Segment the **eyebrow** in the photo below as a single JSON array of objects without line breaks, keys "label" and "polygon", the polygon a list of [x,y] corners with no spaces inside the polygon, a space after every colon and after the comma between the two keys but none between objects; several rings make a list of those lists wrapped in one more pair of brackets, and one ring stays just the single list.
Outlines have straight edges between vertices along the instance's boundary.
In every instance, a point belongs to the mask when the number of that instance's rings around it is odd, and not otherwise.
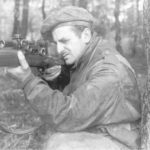
[{"label": "eyebrow", "polygon": [[67,38],[63,38],[58,40],[59,42],[63,42],[69,40]]}]

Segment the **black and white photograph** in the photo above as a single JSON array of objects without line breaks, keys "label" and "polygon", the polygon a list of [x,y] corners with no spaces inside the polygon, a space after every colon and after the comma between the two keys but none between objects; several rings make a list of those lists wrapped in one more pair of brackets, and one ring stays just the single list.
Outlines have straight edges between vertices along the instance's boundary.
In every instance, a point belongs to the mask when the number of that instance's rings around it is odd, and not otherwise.
[{"label": "black and white photograph", "polygon": [[0,0],[0,104],[0,150],[150,150],[150,0]]}]

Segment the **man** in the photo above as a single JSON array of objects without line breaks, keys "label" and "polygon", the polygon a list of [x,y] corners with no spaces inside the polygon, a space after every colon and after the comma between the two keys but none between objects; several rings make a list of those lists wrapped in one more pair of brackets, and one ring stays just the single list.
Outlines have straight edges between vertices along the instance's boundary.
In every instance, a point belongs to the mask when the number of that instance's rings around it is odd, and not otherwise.
[{"label": "man", "polygon": [[53,90],[41,79],[33,75],[29,66],[22,53],[18,51],[18,57],[20,62],[20,66],[16,68],[8,68],[7,73],[19,81],[27,98],[34,109],[44,118],[48,121],[50,126],[56,131],[49,139],[46,146],[46,150],[102,150],[115,150],[138,149],[139,139],[140,141],[138,124],[140,120],[140,97],[134,71],[125,58],[123,57],[108,43],[99,38],[93,30],[95,20],[91,14],[85,9],[73,6],[69,6],[59,9],[53,10],[44,22],[41,28],[41,32],[44,38],[48,40],[52,37],[57,46],[57,51],[64,60],[67,65],[71,66],[70,75],[70,82],[63,91]]}]

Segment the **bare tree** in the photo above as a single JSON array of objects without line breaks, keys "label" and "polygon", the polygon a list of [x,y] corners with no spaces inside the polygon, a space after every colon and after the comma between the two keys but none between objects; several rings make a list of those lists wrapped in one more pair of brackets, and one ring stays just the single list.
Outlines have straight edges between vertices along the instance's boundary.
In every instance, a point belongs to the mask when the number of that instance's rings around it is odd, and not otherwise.
[{"label": "bare tree", "polygon": [[20,0],[15,0],[15,4],[14,13],[14,20],[13,31],[13,35],[16,34],[18,34],[20,31],[20,19],[19,21],[20,13]]},{"label": "bare tree", "polygon": [[22,19],[21,30],[21,34],[23,38],[25,38],[27,34],[28,28],[28,20],[29,6],[29,0],[23,0],[23,8]]},{"label": "bare tree", "polygon": [[66,6],[73,5],[74,1],[72,0],[60,0],[60,7]]},{"label": "bare tree", "polygon": [[115,11],[114,9],[115,22],[116,36],[115,37],[116,45],[116,49],[120,52],[122,52],[121,41],[121,27],[119,19],[120,11],[120,6],[121,0],[115,0]]},{"label": "bare tree", "polygon": [[42,11],[43,21],[46,17],[45,8],[45,0],[42,0],[42,9],[41,7]]},{"label": "bare tree", "polygon": [[148,68],[147,79],[147,86],[145,94],[142,100],[142,113],[141,130],[142,139],[141,144],[141,149],[146,150],[150,150],[150,12],[150,2],[149,0],[145,0],[144,2],[143,13],[144,17],[143,22],[144,36],[145,42],[145,46],[147,57],[147,64]]},{"label": "bare tree", "polygon": [[72,0],[73,7],[74,6],[78,6],[78,0]]},{"label": "bare tree", "polygon": [[137,46],[138,39],[139,35],[138,31],[140,23],[138,22],[140,22],[139,19],[140,18],[139,13],[139,0],[135,0],[135,15],[136,13],[135,18],[136,19],[135,22],[134,32],[134,36],[133,39],[134,37],[133,42],[133,53],[132,51],[133,55],[135,55]]},{"label": "bare tree", "polygon": [[82,7],[86,9],[87,7],[88,1],[86,0],[78,0],[78,6]]}]

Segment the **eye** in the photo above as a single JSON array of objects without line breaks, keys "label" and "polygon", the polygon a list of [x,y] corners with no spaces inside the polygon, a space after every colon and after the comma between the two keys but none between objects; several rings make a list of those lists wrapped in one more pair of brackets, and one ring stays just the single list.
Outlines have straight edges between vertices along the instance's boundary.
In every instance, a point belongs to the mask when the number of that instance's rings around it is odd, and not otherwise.
[{"label": "eye", "polygon": [[67,39],[61,39],[60,42],[64,44],[68,43],[70,41]]},{"label": "eye", "polygon": [[56,45],[57,45],[57,42],[56,41],[52,41],[51,44]]}]

